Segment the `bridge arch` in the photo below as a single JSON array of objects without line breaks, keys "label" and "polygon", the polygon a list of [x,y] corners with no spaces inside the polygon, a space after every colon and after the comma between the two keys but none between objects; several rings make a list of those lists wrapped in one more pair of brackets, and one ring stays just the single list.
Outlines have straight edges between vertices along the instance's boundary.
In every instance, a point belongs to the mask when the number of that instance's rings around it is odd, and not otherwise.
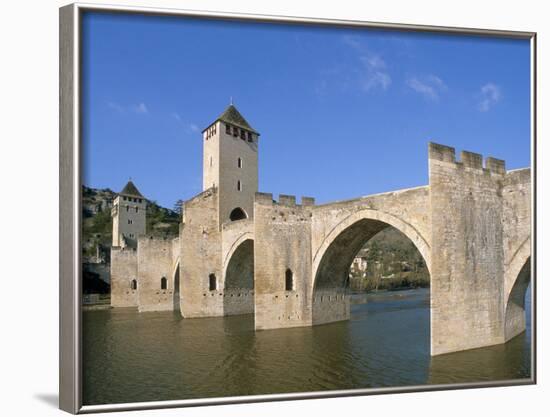
[{"label": "bridge arch", "polygon": [[319,285],[324,286],[329,283],[324,281],[326,276],[331,274],[330,269],[337,273],[333,276],[335,280],[341,279],[343,285],[347,277],[347,271],[359,249],[371,238],[386,227],[393,227],[405,235],[417,248],[424,260],[429,272],[431,272],[431,250],[427,240],[410,224],[391,214],[377,210],[369,209],[364,209],[346,217],[335,226],[326,236],[313,257],[312,270],[312,286],[315,290]]},{"label": "bridge arch", "polygon": [[313,278],[312,289],[312,321],[314,325],[350,319],[350,298],[347,292],[350,265],[357,254],[364,244],[381,231],[389,227],[393,227],[407,237],[415,246],[424,260],[430,273],[430,248],[426,240],[413,226],[390,214],[376,210],[364,209],[346,217],[335,226],[327,235],[314,256],[312,274]]},{"label": "bridge arch", "polygon": [[224,315],[250,314],[254,312],[254,241],[252,237],[252,233],[243,233],[232,245],[225,258],[224,265],[223,303]]},{"label": "bridge arch", "polygon": [[237,237],[229,247],[226,254],[223,258],[223,275],[225,278],[228,265],[235,252],[239,247],[242,243],[248,240],[254,240],[254,236],[252,232],[244,232]]},{"label": "bridge arch", "polygon": [[531,281],[531,242],[529,236],[514,254],[507,268],[506,274],[507,278],[506,283],[506,292],[504,317],[505,321],[505,342],[516,336],[524,331],[526,326],[525,307],[525,300],[527,289]]},{"label": "bridge arch", "polygon": [[174,311],[181,311],[181,305],[180,307],[181,299],[180,295],[181,293],[180,268],[180,259],[178,258],[175,263],[172,273],[173,281],[173,307]]}]

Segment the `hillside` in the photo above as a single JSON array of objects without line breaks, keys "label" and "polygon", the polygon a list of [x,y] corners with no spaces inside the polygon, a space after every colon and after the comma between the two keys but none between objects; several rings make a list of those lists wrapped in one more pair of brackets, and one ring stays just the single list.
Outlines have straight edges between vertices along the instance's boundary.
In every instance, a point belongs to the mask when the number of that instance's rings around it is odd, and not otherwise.
[{"label": "hillside", "polygon": [[412,242],[404,235],[395,228],[389,227],[373,237],[359,252],[356,259],[357,264],[353,264],[350,270],[350,286],[353,291],[389,290],[406,288],[429,287],[430,283],[429,273],[424,260]]},{"label": "hillside", "polygon": [[[83,186],[82,193],[82,199],[83,221],[82,229],[83,255],[85,261],[100,258],[109,263],[110,248],[112,240],[112,225],[111,210],[113,202],[116,196],[115,192],[109,189],[96,189]],[[178,212],[160,206],[153,201],[149,201],[147,205],[146,218],[146,233],[151,235],[167,237],[177,237],[179,228],[180,216]]]}]

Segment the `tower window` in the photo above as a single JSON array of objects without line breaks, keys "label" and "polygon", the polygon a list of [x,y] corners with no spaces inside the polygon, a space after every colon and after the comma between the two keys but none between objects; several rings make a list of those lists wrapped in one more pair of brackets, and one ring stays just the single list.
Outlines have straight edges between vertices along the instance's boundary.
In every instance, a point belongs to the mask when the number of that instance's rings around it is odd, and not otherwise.
[{"label": "tower window", "polygon": [[126,206],[126,210],[128,213],[129,209],[129,207],[127,204]]},{"label": "tower window", "polygon": [[231,126],[228,124],[225,125],[226,129],[226,134],[231,134]]},{"label": "tower window", "polygon": [[211,291],[215,291],[217,287],[217,283],[215,274],[211,273],[209,276],[209,290]]},{"label": "tower window", "polygon": [[139,209],[136,205],[135,210],[135,212],[138,213]]},{"label": "tower window", "polygon": [[246,133],[245,131],[241,129],[240,134],[241,139],[245,140],[246,139],[245,135]]},{"label": "tower window", "polygon": [[237,182],[237,189],[238,191],[242,191],[242,187],[241,182],[239,179]]},{"label": "tower window", "polygon": [[239,208],[241,207],[237,207],[231,211],[230,215],[230,219],[231,221],[235,221],[245,219],[247,218],[247,216],[243,209]]},{"label": "tower window", "polygon": [[213,163],[213,159],[211,155],[210,157],[210,167],[212,167]]},{"label": "tower window", "polygon": [[287,269],[285,273],[285,290],[288,291],[292,291],[294,286],[293,285],[293,272],[289,269]]},{"label": "tower window", "polygon": [[250,132],[248,132],[248,142],[252,142],[253,138],[252,137],[252,133]]},{"label": "tower window", "polygon": [[129,225],[133,224],[133,220],[129,219],[128,218],[128,223]]},{"label": "tower window", "polygon": [[233,127],[233,135],[234,137],[238,137],[239,133],[239,129],[237,127]]},{"label": "tower window", "polygon": [[161,290],[166,290],[167,288],[167,281],[166,277],[162,277],[161,280]]},{"label": "tower window", "polygon": [[237,164],[238,168],[242,168],[242,159],[239,157],[237,161]]},{"label": "tower window", "polygon": [[134,278],[131,282],[130,286],[131,290],[136,290],[137,288],[137,280],[135,279]]}]

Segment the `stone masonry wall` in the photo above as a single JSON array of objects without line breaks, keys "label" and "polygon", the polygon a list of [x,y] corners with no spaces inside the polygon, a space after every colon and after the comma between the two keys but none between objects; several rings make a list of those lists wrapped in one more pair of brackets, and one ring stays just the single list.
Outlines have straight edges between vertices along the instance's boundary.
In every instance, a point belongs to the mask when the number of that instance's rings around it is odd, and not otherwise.
[{"label": "stone masonry wall", "polygon": [[505,314],[505,341],[525,331],[525,294],[531,279],[531,268],[529,263],[531,254],[531,169],[522,169],[508,172],[504,180],[503,195],[503,222],[504,230],[505,288],[504,304]]},{"label": "stone masonry wall", "polygon": [[[137,290],[131,289],[131,284],[132,280],[138,280],[137,263],[137,253],[135,249],[127,248],[128,249],[112,248],[111,253],[111,303],[112,307],[135,307],[138,305]],[[139,281],[137,284],[139,289]]]},{"label": "stone masonry wall", "polygon": [[[311,325],[311,223],[313,198],[302,198],[302,205],[296,205],[295,197],[281,195],[278,202],[274,202],[271,194],[257,193],[254,206],[255,227],[254,231],[255,299],[255,329],[265,329],[304,326]],[[285,291],[285,273],[288,268],[293,272],[293,290]]]},{"label": "stone masonry wall", "polygon": [[[152,311],[165,311],[174,309],[174,267],[173,240],[169,239],[158,239],[151,236],[139,237],[137,250],[138,258],[138,274],[139,276],[138,301],[139,312]],[[166,278],[166,289],[161,289],[161,282],[162,278]]]},{"label": "stone masonry wall", "polygon": [[455,149],[431,143],[429,149],[430,198],[432,217],[431,307],[431,351],[433,355],[503,343],[503,277],[504,273],[502,188],[505,173],[504,162],[493,158],[487,158],[483,169],[481,155],[462,151],[461,162],[455,161]]},{"label": "stone masonry wall", "polygon": [[[210,317],[223,315],[223,301],[221,245],[221,234],[218,222],[218,194],[216,188],[211,188],[184,203],[182,220],[184,224],[181,229],[180,240],[181,245],[180,268],[181,296],[180,311],[184,317]],[[214,274],[216,278],[216,290],[209,291],[209,274]]]},{"label": "stone masonry wall", "polygon": [[[382,222],[395,227],[410,238],[422,254],[428,266],[430,265],[431,222],[429,206],[429,186],[408,189],[385,193],[349,200],[336,202],[315,206],[313,210],[312,227],[313,273],[314,279],[321,259],[328,247],[338,235],[355,222],[365,219]],[[357,253],[352,253],[352,258]]]}]

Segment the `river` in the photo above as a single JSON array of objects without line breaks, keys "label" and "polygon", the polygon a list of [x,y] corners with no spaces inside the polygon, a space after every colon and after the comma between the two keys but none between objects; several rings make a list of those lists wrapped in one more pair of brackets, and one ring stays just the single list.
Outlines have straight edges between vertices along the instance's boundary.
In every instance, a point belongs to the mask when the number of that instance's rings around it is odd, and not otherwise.
[{"label": "river", "polygon": [[[354,297],[351,320],[321,326],[254,332],[252,315],[219,318],[185,319],[175,312],[139,313],[133,309],[115,309],[83,312],[83,399],[85,405],[297,392],[484,381],[524,378],[530,377],[531,321],[527,316],[527,330],[506,344],[439,356],[432,358],[429,353],[429,289],[416,289]],[[526,300],[526,311],[531,311],[529,294]]]}]

